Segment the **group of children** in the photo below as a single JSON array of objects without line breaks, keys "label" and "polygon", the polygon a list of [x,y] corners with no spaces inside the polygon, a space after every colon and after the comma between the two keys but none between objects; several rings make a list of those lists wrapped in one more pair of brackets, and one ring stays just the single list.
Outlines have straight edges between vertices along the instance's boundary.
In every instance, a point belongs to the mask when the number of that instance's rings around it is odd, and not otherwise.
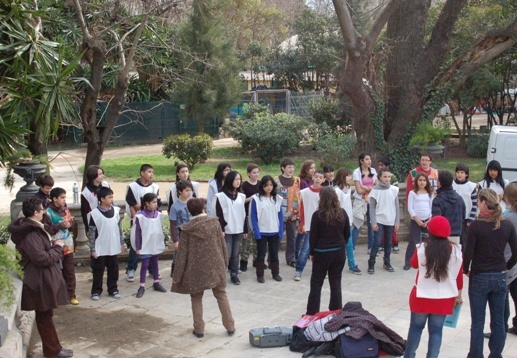
[{"label": "group of children", "polygon": [[[218,218],[227,245],[231,283],[239,285],[238,273],[248,270],[248,259],[251,252],[258,282],[264,283],[264,270],[269,267],[274,280],[281,281],[278,253],[282,236],[286,235],[285,259],[287,264],[295,268],[294,281],[300,281],[309,256],[310,219],[318,207],[320,189],[325,186],[334,187],[341,205],[350,220],[351,234],[346,247],[349,269],[353,274],[362,274],[355,261],[354,250],[360,230],[365,221],[368,227],[368,273],[374,274],[377,253],[384,252],[383,267],[390,272],[395,271],[390,261],[391,251],[399,253],[396,233],[400,221],[397,178],[390,172],[390,159],[384,156],[378,160],[378,171],[372,167],[372,157],[367,153],[360,153],[357,167],[353,172],[346,168],[340,168],[335,175],[334,168],[328,164],[318,171],[313,160],[308,160],[303,163],[298,176],[294,175],[295,163],[287,157],[280,162],[281,174],[275,179],[270,176],[260,177],[260,167],[254,163],[247,166],[247,181],[227,163],[220,163],[209,185],[206,207],[207,214]],[[125,248],[119,208],[113,206],[113,192],[104,180],[104,170],[98,166],[90,166],[86,172],[87,183],[81,194],[81,211],[91,251],[91,266],[94,278],[91,291],[92,299],[98,300],[102,292],[102,279],[105,267],[108,272],[108,294],[119,299],[117,257]],[[158,209],[161,205],[158,185],[153,183],[154,169],[150,164],[143,164],[140,169],[140,177],[128,186],[126,194],[126,212],[131,220],[131,241],[127,271],[127,281],[134,281],[139,259],[143,262],[140,268],[140,285],[136,297],[142,297],[145,291],[146,270],[153,278],[153,289],[160,292],[167,291],[160,285],[157,258],[165,249],[162,222],[165,216]],[[74,248],[70,230],[74,228],[74,223],[65,203],[66,191],[61,188],[53,188],[54,182],[48,174],[39,178],[40,191],[36,195],[48,208],[48,231],[66,242],[63,270],[72,303],[79,304],[75,294],[75,278],[72,255]],[[407,202],[411,219],[410,238],[406,252],[404,270],[408,270],[416,245],[426,233],[426,223],[430,219],[435,191],[429,177],[421,167],[409,174],[412,183]],[[176,167],[176,181],[167,192],[170,235],[174,250],[178,249],[181,227],[191,220],[186,204],[191,197],[199,197],[199,183],[190,180],[188,165],[181,163]],[[495,161],[488,164],[486,177],[477,185],[468,181],[469,171],[464,163],[457,166],[453,187],[464,200],[467,208],[463,223],[463,238],[470,223],[475,217],[478,186],[504,189],[500,165]],[[174,269],[174,256],[171,267],[171,276]],[[424,155],[424,159],[431,161],[430,156]],[[352,195],[351,185],[356,189]]]}]

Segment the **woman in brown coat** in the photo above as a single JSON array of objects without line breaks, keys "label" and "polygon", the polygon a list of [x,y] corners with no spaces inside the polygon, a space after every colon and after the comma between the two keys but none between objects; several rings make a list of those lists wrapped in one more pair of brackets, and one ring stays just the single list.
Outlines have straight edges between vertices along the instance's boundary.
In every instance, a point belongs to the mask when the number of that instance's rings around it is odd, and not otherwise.
[{"label": "woman in brown coat", "polygon": [[226,291],[226,273],[228,265],[228,258],[226,244],[218,219],[205,215],[204,208],[206,200],[199,198],[192,198],[187,203],[187,207],[192,217],[191,221],[180,228],[180,237],[176,263],[173,275],[173,283],[171,291],[184,294],[190,294],[192,306],[194,325],[193,335],[201,339],[204,335],[204,328],[202,299],[205,290],[211,289],[217,301],[222,317],[223,324],[230,336],[234,334],[235,327]]},{"label": "woman in brown coat", "polygon": [[41,201],[35,197],[27,199],[23,202],[22,211],[25,217],[14,220],[8,227],[12,239],[21,255],[20,264],[24,270],[24,274],[21,305],[21,309],[27,311],[34,310],[36,314],[36,324],[42,340],[44,357],[72,357],[74,352],[63,348],[60,344],[53,321],[53,309],[69,302],[66,285],[59,266],[63,255],[63,240],[57,240],[52,242],[49,234],[45,231],[41,222],[45,214]]}]

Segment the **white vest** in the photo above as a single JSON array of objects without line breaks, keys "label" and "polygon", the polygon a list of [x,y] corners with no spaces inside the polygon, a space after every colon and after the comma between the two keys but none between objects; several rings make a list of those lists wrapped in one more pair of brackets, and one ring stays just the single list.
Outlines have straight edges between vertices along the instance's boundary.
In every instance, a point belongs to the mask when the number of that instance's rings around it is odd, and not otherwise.
[{"label": "white vest", "polygon": [[[98,204],[98,200],[97,196],[92,193],[88,188],[86,185],[85,187],[81,193],[85,198],[88,202],[91,210],[97,208]],[[101,186],[109,188],[109,184],[105,181],[103,181],[102,183],[101,181]]]},{"label": "white vest", "polygon": [[[478,184],[481,189],[489,188],[495,191],[497,193],[496,194],[500,195],[504,194],[504,190],[499,183],[491,181],[488,187],[487,188],[487,184],[485,180],[481,180]],[[501,200],[499,203],[503,212],[505,211],[506,207],[504,200]],[[505,185],[505,188],[509,183],[508,179],[503,179],[503,181]]]},{"label": "white vest", "polygon": [[319,192],[311,191],[311,187],[300,190],[300,194],[304,212],[304,230],[309,233],[312,219],[312,215],[317,211],[319,203]]},{"label": "white vest", "polygon": [[351,197],[351,188],[346,189],[344,189],[348,191],[346,192],[337,186],[333,186],[339,199],[341,208],[343,208],[348,216],[349,217],[350,225],[352,225],[353,219],[353,213]]},{"label": "white vest", "polygon": [[121,247],[119,229],[118,224],[120,220],[120,208],[114,205],[114,215],[112,218],[108,218],[102,214],[97,207],[88,214],[88,223],[92,218],[97,229],[97,237],[95,241],[95,253],[99,256],[112,256],[121,253]]},{"label": "white vest", "polygon": [[[139,213],[134,216],[138,219],[141,230],[142,240],[142,247],[140,251],[140,255],[148,255],[146,254],[154,255],[161,254],[165,250],[164,235],[162,226],[162,222],[166,215],[161,213],[155,218],[148,218]],[[130,238],[132,247],[136,252],[136,225],[134,224],[131,230],[131,234]]]},{"label": "white vest", "polygon": [[[278,233],[280,222],[279,224],[278,214],[282,208],[282,197],[276,194],[276,202],[271,198],[260,197],[256,194],[252,196],[252,201],[254,201],[256,205],[258,224],[260,233]],[[251,212],[251,204],[250,207],[250,214]]]},{"label": "white vest", "polygon": [[209,216],[216,217],[215,203],[216,199],[215,196],[218,192],[216,179],[211,179],[208,183],[209,187],[208,190],[206,208],[206,212]]},{"label": "white vest", "polygon": [[[126,196],[130,188],[133,194],[138,205],[142,204],[141,203],[141,199],[145,194],[150,193],[158,194],[159,189],[158,185],[154,184],[154,183],[150,185],[145,187],[140,185],[136,182],[131,182],[128,186],[126,193]],[[126,213],[131,219],[131,213],[130,209],[129,204],[126,203]]]},{"label": "white vest", "polygon": [[244,227],[244,222],[246,215],[244,204],[246,198],[245,194],[241,193],[237,193],[237,198],[234,200],[231,199],[223,192],[215,194],[216,199],[219,203],[222,209],[224,218],[227,224],[224,229],[225,234],[239,234],[243,233]]},{"label": "white vest", "polygon": [[[169,209],[178,198],[177,194],[176,183],[173,183],[169,189],[166,193],[166,197],[168,198],[168,205]],[[194,181],[190,181],[193,187],[193,192],[191,196],[191,199],[195,193],[196,198],[199,198],[199,183]]]},{"label": "white vest", "polygon": [[384,225],[391,226],[395,225],[396,213],[395,200],[398,195],[399,188],[394,186],[390,186],[390,188],[385,190],[374,189],[370,192],[369,197],[376,199],[377,205],[375,209],[376,217],[376,223]]},{"label": "white vest", "polygon": [[452,185],[454,190],[462,197],[466,207],[466,214],[465,219],[469,218],[470,217],[470,213],[472,209],[472,203],[471,196],[472,192],[476,189],[476,184],[470,181],[463,184],[457,184],[454,180]]},{"label": "white vest", "polygon": [[427,278],[425,276],[427,267],[423,266],[426,262],[425,251],[425,244],[422,244],[417,245],[418,264],[419,264],[418,270],[419,272],[416,287],[416,296],[421,298],[439,299],[457,297],[458,295],[458,289],[456,280],[460,269],[462,265],[462,260],[461,245],[452,245],[452,250],[449,261],[448,268],[448,276],[446,280],[441,282],[436,281],[433,277]]}]

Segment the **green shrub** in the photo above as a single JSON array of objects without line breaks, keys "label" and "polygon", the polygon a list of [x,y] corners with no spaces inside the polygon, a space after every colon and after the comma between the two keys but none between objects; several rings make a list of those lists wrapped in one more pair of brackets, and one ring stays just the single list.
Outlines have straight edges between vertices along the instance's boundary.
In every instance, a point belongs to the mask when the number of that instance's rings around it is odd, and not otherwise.
[{"label": "green shrub", "polygon": [[253,119],[246,120],[239,118],[228,125],[224,127],[234,139],[239,141],[244,152],[251,153],[253,158],[260,158],[266,165],[275,159],[289,154],[299,146],[300,142],[304,137],[303,133],[305,125],[305,121],[299,117],[282,113],[274,115],[263,112],[261,113],[256,113]]},{"label": "green shrub", "polygon": [[18,276],[23,277],[23,273],[19,264],[20,254],[13,248],[2,244],[0,247],[0,309],[8,307],[14,303],[15,299],[14,293],[15,289],[13,282],[12,272],[18,274]]},{"label": "green shrub", "polygon": [[467,141],[467,153],[469,157],[476,158],[486,158],[487,154],[488,147],[489,135],[471,135]]},{"label": "green shrub", "polygon": [[10,238],[10,234],[7,229],[7,225],[1,224],[0,225],[0,245],[6,245]]},{"label": "green shrub", "polygon": [[342,109],[340,107],[340,103],[338,100],[328,97],[320,97],[309,101],[307,109],[312,118],[312,122],[316,123],[319,126],[323,126],[320,131],[324,134],[333,133],[338,133],[342,134],[346,133],[349,128],[350,123],[347,122],[343,115]]},{"label": "green shrub", "polygon": [[190,170],[193,170],[195,165],[201,161],[205,161],[210,157],[213,146],[212,138],[206,134],[199,134],[193,137],[188,134],[181,135],[173,135],[166,138],[163,143],[163,154],[166,158],[175,157],[181,161],[185,162],[189,166]]},{"label": "green shrub", "polygon": [[355,149],[356,141],[355,136],[347,134],[329,134],[321,137],[317,144],[317,149],[322,158],[322,162],[325,164],[331,164],[336,167],[342,166],[351,156]]},{"label": "green shrub", "polygon": [[447,129],[441,126],[434,127],[432,123],[424,120],[417,127],[414,134],[409,143],[410,146],[419,145],[425,146],[433,144],[440,144],[442,140],[448,133]]}]

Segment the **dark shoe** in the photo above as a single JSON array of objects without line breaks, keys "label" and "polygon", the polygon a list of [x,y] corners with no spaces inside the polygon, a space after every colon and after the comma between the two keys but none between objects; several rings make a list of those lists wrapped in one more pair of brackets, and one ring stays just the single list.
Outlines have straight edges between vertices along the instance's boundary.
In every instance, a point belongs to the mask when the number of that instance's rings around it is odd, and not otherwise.
[{"label": "dark shoe", "polygon": [[264,276],[259,276],[258,278],[257,276],[257,281],[260,283],[265,283],[265,281]]},{"label": "dark shoe", "polygon": [[409,264],[405,264],[403,268],[403,270],[407,271],[411,269],[411,266]]},{"label": "dark shoe", "polygon": [[294,261],[287,262],[287,265],[290,266],[294,268],[296,266],[296,262],[295,261]]},{"label": "dark shoe", "polygon": [[227,332],[229,336],[233,336],[235,334],[235,330],[228,330]]},{"label": "dark shoe", "polygon": [[489,339],[491,336],[491,332],[487,332],[489,333],[483,333],[484,338]]},{"label": "dark shoe", "polygon": [[273,279],[278,282],[281,282],[282,281],[282,277],[280,275],[276,274],[277,275],[273,275]]},{"label": "dark shoe", "polygon": [[204,337],[204,333],[196,333],[195,331],[191,332],[198,338],[202,338]]},{"label": "dark shoe", "polygon": [[140,298],[144,295],[145,291],[145,287],[140,286],[137,292],[136,297],[139,298]]},{"label": "dark shoe", "polygon": [[510,327],[507,332],[512,334],[517,335],[517,327]]},{"label": "dark shoe", "polygon": [[231,282],[236,285],[240,285],[240,281],[238,277],[236,276],[232,276],[231,278]]},{"label": "dark shoe", "polygon": [[240,271],[242,272],[246,272],[247,270],[247,266],[248,262],[243,260],[241,260],[240,263]]},{"label": "dark shoe", "polygon": [[384,263],[384,266],[383,266],[386,271],[390,272],[394,272],[394,268],[391,266],[390,262]]},{"label": "dark shoe", "polygon": [[368,268],[367,272],[370,274],[374,274],[375,270],[375,261],[373,260],[368,260]]},{"label": "dark shoe", "polygon": [[153,289],[156,291],[164,293],[168,291],[158,282],[159,283],[154,283],[153,285]]}]

